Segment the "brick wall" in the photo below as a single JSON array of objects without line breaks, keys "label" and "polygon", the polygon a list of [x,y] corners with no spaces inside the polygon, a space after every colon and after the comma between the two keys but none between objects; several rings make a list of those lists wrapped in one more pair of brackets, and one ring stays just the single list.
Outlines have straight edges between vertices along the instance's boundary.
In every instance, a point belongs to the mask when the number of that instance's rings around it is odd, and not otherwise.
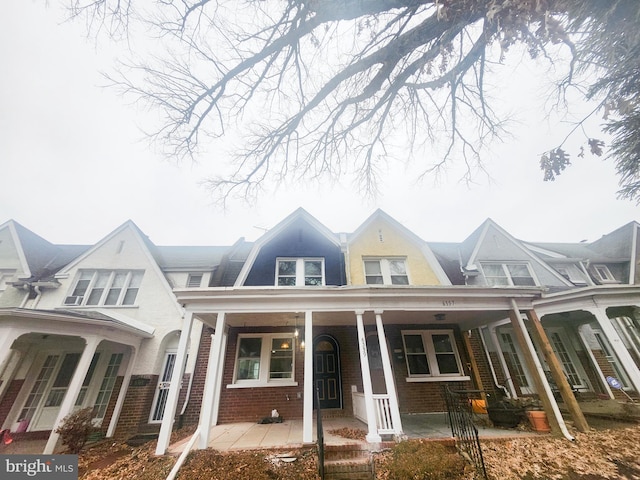
[{"label": "brick wall", "polygon": [[24,383],[25,379],[14,379],[9,385],[0,403],[0,428],[5,421]]},{"label": "brick wall", "polygon": [[[139,432],[143,432],[148,425],[148,420],[153,399],[158,380],[158,375],[133,375],[127,391],[123,407],[115,433],[115,438],[125,438]],[[151,425],[154,429],[158,427]]]},{"label": "brick wall", "polygon": [[[193,379],[191,391],[185,413],[181,421],[182,426],[198,424],[202,401],[205,383],[211,343],[211,335],[214,330],[203,324],[203,330],[200,339],[200,344],[198,350],[196,362],[193,375]],[[179,406],[182,406],[182,401]]]},{"label": "brick wall", "polygon": [[[446,410],[442,390],[443,382],[421,382],[411,383],[407,382],[408,372],[404,355],[393,351],[398,350],[404,351],[401,334],[401,330],[416,329],[416,325],[393,325],[385,328],[386,335],[390,345],[400,411],[402,413],[418,413],[441,412]],[[456,334],[457,347],[466,370],[467,357],[458,332]],[[452,382],[451,387],[455,389],[465,389],[474,388],[470,382]]]}]

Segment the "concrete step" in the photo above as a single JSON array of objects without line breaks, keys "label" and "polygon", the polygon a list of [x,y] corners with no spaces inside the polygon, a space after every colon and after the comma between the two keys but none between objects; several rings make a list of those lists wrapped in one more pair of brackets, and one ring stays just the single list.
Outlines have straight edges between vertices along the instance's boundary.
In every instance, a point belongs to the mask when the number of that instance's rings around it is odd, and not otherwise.
[{"label": "concrete step", "polygon": [[361,458],[346,460],[333,460],[325,461],[325,480],[374,480],[371,458]]}]

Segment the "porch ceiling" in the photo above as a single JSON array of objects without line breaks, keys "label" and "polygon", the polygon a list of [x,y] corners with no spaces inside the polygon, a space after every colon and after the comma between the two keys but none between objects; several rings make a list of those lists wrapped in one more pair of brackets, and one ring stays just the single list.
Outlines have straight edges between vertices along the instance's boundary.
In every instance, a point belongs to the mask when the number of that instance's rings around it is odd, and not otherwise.
[{"label": "porch ceiling", "polygon": [[[492,322],[508,318],[509,310],[479,311],[449,311],[445,313],[439,310],[431,311],[385,310],[382,314],[383,324],[388,325],[445,325],[450,326],[457,325],[463,330],[477,328]],[[304,328],[304,312],[245,312],[243,313],[226,313],[225,318],[226,324],[233,327],[292,327]],[[321,311],[312,313],[313,326],[356,326],[356,315],[354,310],[344,311]],[[217,313],[197,313],[196,317],[209,326],[216,326]],[[363,316],[364,324],[369,325],[375,324],[375,314],[371,311],[366,311]],[[440,317],[439,314],[444,314],[444,318]]]}]

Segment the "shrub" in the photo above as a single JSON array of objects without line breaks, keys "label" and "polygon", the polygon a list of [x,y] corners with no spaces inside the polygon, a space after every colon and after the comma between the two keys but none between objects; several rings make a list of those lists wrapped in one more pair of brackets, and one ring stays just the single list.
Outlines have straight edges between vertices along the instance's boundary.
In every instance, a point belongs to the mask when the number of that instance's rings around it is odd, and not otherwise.
[{"label": "shrub", "polygon": [[67,447],[69,453],[76,454],[80,452],[86,443],[90,435],[98,429],[92,424],[93,414],[93,408],[89,407],[77,411],[66,416],[60,426],[54,431],[61,436],[63,445]]},{"label": "shrub", "polygon": [[436,442],[419,440],[415,441],[403,441],[394,447],[390,460],[387,466],[389,480],[447,480],[461,478],[464,474],[466,464],[463,458],[456,452],[455,448],[446,446]]}]

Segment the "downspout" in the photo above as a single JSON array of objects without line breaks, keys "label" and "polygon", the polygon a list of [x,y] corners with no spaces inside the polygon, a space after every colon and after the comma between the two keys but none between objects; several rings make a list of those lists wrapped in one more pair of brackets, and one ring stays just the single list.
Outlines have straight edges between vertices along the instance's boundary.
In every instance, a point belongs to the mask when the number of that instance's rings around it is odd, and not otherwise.
[{"label": "downspout", "polygon": [[204,324],[203,324],[199,334],[193,343],[198,345],[195,355],[196,359],[191,370],[191,373],[189,377],[189,381],[183,405],[180,411],[178,423],[178,428],[181,428],[183,425],[183,417],[189,404],[190,399],[190,395],[192,391],[193,379],[195,375],[195,371],[197,363],[197,358],[199,351],[200,344],[202,337],[202,333],[204,329]]},{"label": "downspout", "polygon": [[40,286],[33,286],[34,290],[36,293],[36,297],[33,302],[31,307],[32,309],[36,309],[40,300],[42,296],[42,292]]},{"label": "downspout", "polygon": [[636,225],[634,225],[632,237],[631,253],[630,258],[630,269],[628,285],[633,285],[635,282],[635,278],[637,247],[637,231],[638,229]]},{"label": "downspout", "polygon": [[550,404],[552,410],[562,433],[569,441],[574,441],[575,439],[568,430],[558,406],[556,402],[541,364],[540,360],[535,352],[534,346],[526,328],[515,299],[511,298],[511,306],[515,317],[521,330],[525,333],[524,337],[531,354],[538,374]]},{"label": "downspout", "polygon": [[30,284],[25,283],[22,287],[23,290],[27,290],[25,291],[27,292],[20,305],[19,308],[25,308],[26,305],[29,299]]},{"label": "downspout", "polygon": [[494,366],[482,331],[482,327],[477,328],[483,346],[484,352],[488,362],[494,385],[501,390],[509,397],[511,396],[508,390],[505,386],[499,384],[497,378]]}]

